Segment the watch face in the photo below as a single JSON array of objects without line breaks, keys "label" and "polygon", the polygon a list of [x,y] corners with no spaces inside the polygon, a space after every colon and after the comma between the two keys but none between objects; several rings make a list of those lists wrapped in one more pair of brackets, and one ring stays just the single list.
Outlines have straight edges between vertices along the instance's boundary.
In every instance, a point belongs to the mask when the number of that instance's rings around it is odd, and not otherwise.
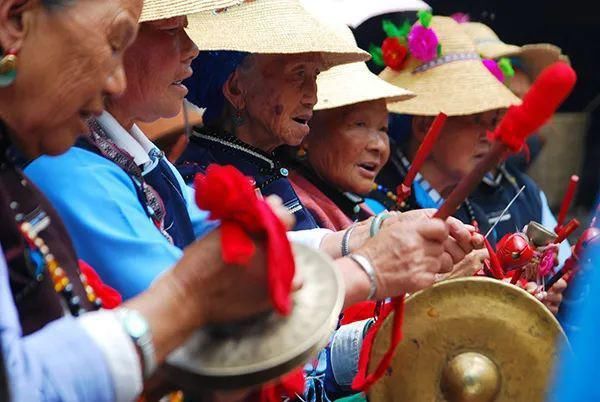
[{"label": "watch face", "polygon": [[139,338],[147,334],[148,330],[149,330],[148,325],[145,319],[139,314],[135,312],[129,311],[125,319],[125,324],[130,336],[135,338]]}]

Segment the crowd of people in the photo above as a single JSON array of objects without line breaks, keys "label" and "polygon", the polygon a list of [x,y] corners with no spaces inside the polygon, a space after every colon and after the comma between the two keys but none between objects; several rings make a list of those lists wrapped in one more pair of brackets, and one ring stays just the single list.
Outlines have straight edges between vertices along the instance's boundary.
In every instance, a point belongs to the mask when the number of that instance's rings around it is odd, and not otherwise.
[{"label": "crowd of people", "polygon": [[[386,37],[366,51],[358,47],[360,31],[318,13],[298,0],[0,0],[0,401],[105,401],[160,400],[162,387],[152,385],[168,356],[198,330],[254,318],[272,309],[269,240],[247,228],[257,250],[243,270],[223,258],[223,240],[232,227],[199,208],[193,181],[216,165],[231,165],[246,176],[292,243],[303,244],[331,258],[345,288],[343,305],[346,312],[361,306],[371,313],[352,321],[342,319],[315,361],[305,362],[305,394],[278,396],[323,402],[353,395],[363,341],[374,323],[373,312],[387,300],[415,292],[451,278],[490,274],[486,264],[500,239],[535,221],[552,230],[558,225],[540,188],[525,174],[523,160],[510,159],[489,172],[453,216],[443,221],[432,216],[460,181],[471,172],[492,148],[489,136],[509,108],[517,105],[541,71],[554,62],[569,62],[558,48],[548,45],[507,46],[484,24],[434,15],[426,8],[408,15],[404,26],[387,21],[376,26]],[[138,125],[179,115],[184,101],[202,110],[202,122],[181,135],[188,144],[177,152],[159,149]],[[553,314],[558,314],[567,284],[563,278],[547,291],[538,275],[527,275],[516,284],[535,296]],[[399,190],[440,112],[448,117],[404,197]],[[557,250],[551,274],[559,272],[572,250],[566,241],[537,251]],[[249,400],[258,397],[255,388],[243,393],[210,393],[207,398],[215,400]],[[378,76],[365,62],[371,58],[384,69]],[[295,289],[311,278],[295,278]]]}]

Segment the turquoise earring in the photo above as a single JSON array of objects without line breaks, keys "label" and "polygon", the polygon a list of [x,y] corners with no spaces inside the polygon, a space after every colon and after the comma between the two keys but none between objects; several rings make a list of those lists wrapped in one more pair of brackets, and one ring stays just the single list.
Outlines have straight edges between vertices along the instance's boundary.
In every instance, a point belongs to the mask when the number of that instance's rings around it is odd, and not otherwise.
[{"label": "turquoise earring", "polygon": [[11,49],[3,56],[0,52],[0,87],[7,87],[11,85],[14,81],[16,77],[17,68],[16,67],[17,61],[16,50]]}]

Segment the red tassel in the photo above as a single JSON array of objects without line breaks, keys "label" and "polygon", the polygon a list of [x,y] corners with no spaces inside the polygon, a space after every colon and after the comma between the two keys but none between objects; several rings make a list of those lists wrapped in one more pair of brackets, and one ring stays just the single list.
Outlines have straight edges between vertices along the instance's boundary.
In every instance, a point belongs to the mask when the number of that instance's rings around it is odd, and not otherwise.
[{"label": "red tassel", "polygon": [[490,243],[487,238],[484,238],[484,243],[491,259],[489,259],[490,265],[489,267],[491,272],[495,279],[504,279],[504,272],[502,266],[498,257],[494,249]]},{"label": "red tassel", "polygon": [[[380,315],[375,323],[369,330],[363,342],[363,345],[360,353],[358,367],[358,372],[352,383],[352,389],[356,391],[368,392],[371,386],[383,376],[390,365],[396,349],[402,338],[402,325],[404,313],[404,295],[392,299],[391,303],[385,304]],[[371,354],[374,341],[376,336],[383,324],[386,318],[394,310],[394,318],[393,322],[390,346],[376,368],[372,373],[367,375],[368,365]]]},{"label": "red tassel", "polygon": [[508,111],[496,129],[491,135],[493,139],[501,141],[514,152],[518,152],[523,147],[525,139],[528,135],[539,129],[545,122],[549,120],[561,104],[571,92],[576,82],[576,72],[565,62],[556,62],[542,71],[525,96],[521,105],[510,107]]},{"label": "red tassel", "polygon": [[222,250],[223,260],[228,263],[240,265],[247,264],[255,252],[255,246],[249,233],[266,237],[267,274],[270,296],[276,311],[284,315],[290,314],[292,306],[291,297],[292,283],[295,272],[294,259],[284,226],[264,200],[258,198],[249,179],[233,166],[209,165],[205,176],[197,175],[195,179],[196,193],[196,201],[199,207],[210,212],[210,218],[221,220]]},{"label": "red tassel", "polygon": [[100,277],[92,267],[80,258],[78,261],[79,265],[79,269],[82,274],[85,275],[87,283],[93,290],[96,296],[101,299],[103,309],[113,309],[119,306],[122,302],[122,297],[118,291],[103,283]]},{"label": "red tassel", "polygon": [[351,323],[368,319],[375,317],[376,311],[377,303],[373,301],[363,301],[355,304],[347,308],[343,311],[342,318],[340,321],[340,325],[346,325]]}]

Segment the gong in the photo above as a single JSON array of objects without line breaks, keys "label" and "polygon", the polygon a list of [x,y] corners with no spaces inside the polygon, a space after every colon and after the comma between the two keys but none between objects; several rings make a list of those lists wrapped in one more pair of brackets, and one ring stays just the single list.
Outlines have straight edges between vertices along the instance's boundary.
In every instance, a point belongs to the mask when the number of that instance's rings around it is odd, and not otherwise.
[{"label": "gong", "polygon": [[193,335],[187,342],[168,357],[166,371],[170,380],[188,395],[200,395],[206,390],[247,388],[273,380],[306,362],[326,345],[336,326],[343,304],[344,292],[342,279],[331,259],[322,253],[296,243],[293,247],[296,268],[303,280],[303,286],[293,294],[293,310],[289,316],[284,317],[274,313],[265,314],[242,323],[212,328],[204,328]]},{"label": "gong", "polygon": [[[406,300],[402,342],[400,343],[388,372],[369,392],[369,402],[432,402],[436,401],[461,402],[535,402],[544,400],[560,340],[566,342],[566,337],[558,322],[543,304],[524,290],[501,281],[480,277],[468,277],[442,282],[412,295]],[[388,348],[393,317],[388,317],[375,339],[369,368],[371,371]]]}]

